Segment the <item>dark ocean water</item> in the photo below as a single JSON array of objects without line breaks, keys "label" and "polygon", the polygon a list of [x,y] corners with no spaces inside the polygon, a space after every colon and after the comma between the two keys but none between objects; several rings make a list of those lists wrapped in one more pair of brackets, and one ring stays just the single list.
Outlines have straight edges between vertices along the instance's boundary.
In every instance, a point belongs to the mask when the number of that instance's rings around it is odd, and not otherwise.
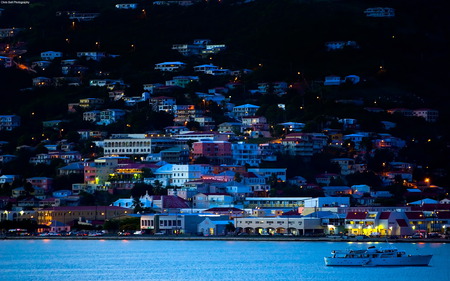
[{"label": "dark ocean water", "polygon": [[340,280],[351,281],[378,280],[383,281],[450,280],[450,244],[434,243],[427,244],[413,243],[400,243],[394,245],[410,253],[434,254],[429,267],[325,267],[323,257],[329,255],[332,249],[345,249],[350,247],[365,248],[369,243],[307,242],[186,241],[110,240],[0,240],[0,281],[27,280],[122,280],[275,280],[307,280],[316,281]]}]

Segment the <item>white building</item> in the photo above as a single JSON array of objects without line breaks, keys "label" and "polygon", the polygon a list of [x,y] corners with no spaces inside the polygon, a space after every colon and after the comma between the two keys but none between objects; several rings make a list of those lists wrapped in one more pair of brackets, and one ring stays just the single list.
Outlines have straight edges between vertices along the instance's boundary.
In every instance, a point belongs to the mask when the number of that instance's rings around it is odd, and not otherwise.
[{"label": "white building", "polygon": [[21,124],[21,117],[17,115],[0,115],[0,131],[10,131],[20,126]]},{"label": "white building", "polygon": [[167,62],[159,63],[155,65],[155,70],[165,71],[170,72],[183,70],[186,66],[186,64],[182,62],[178,62]]},{"label": "white building", "polygon": [[85,58],[86,60],[90,60],[99,61],[105,58],[106,57],[106,53],[102,52],[77,52],[77,57],[80,58]]},{"label": "white building", "polygon": [[252,172],[261,176],[265,178],[267,180],[266,181],[273,175],[275,175],[279,181],[285,182],[287,179],[286,174],[287,168],[250,168],[246,171],[251,172]]},{"label": "white building", "polygon": [[304,123],[292,122],[286,122],[284,123],[280,123],[279,125],[283,126],[285,128],[290,132],[301,132],[305,126],[305,124]]},{"label": "white building", "polygon": [[159,97],[154,97],[150,99],[150,103],[154,111],[164,111],[170,113],[172,113],[176,104],[176,99],[173,97],[161,96],[157,96]]},{"label": "white building", "polygon": [[96,123],[99,125],[109,125],[116,122],[120,119],[124,117],[126,113],[125,110],[117,109],[107,109],[100,112],[100,120]]},{"label": "white building", "polygon": [[202,209],[203,208],[207,209],[211,208],[230,207],[234,207],[233,201],[233,197],[230,195],[226,193],[197,193],[193,198],[193,207]]},{"label": "white building", "polygon": [[206,64],[202,65],[194,66],[194,71],[199,72],[201,72],[206,73],[208,71],[219,69],[220,68],[216,66],[211,64]]},{"label": "white building", "polygon": [[137,9],[138,4],[136,3],[128,3],[124,4],[117,4],[116,3],[115,8],[120,9]]},{"label": "white building", "polygon": [[424,108],[425,109],[419,109],[413,110],[413,116],[420,117],[424,118],[427,122],[436,122],[438,119],[439,114],[438,110],[436,110]]},{"label": "white building", "polygon": [[63,53],[62,52],[52,51],[41,52],[41,58],[44,60],[54,60],[56,58],[61,58],[63,57]]},{"label": "white building", "polygon": [[249,104],[243,104],[245,105],[235,106],[233,109],[233,113],[236,119],[240,119],[245,116],[255,116],[256,114],[256,113],[260,107],[255,105]]},{"label": "white building", "polygon": [[163,181],[169,179],[170,186],[183,186],[187,182],[200,179],[202,175],[211,172],[211,168],[209,165],[195,164],[178,165],[176,164],[166,164],[159,168],[154,172],[155,176],[155,179]]},{"label": "white building", "polygon": [[394,17],[395,15],[395,10],[394,8],[384,7],[372,7],[365,10],[364,13],[367,17]]}]

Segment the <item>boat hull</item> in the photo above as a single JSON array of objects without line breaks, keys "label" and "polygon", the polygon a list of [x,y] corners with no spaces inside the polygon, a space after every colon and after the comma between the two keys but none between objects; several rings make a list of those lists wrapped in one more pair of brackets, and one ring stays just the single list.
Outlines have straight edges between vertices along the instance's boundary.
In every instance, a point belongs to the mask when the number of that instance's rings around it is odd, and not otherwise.
[{"label": "boat hull", "polygon": [[324,257],[326,266],[428,266],[430,261],[431,261],[432,255],[408,255],[410,256],[394,257],[368,258],[340,258]]}]

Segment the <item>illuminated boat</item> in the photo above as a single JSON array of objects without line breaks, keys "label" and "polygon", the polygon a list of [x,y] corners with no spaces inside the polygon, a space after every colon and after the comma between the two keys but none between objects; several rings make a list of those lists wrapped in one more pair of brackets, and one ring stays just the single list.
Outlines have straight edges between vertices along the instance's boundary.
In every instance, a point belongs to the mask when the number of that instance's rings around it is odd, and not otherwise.
[{"label": "illuminated boat", "polygon": [[363,250],[358,249],[340,250],[333,250],[330,257],[326,257],[324,258],[326,266],[428,266],[428,265],[433,255],[410,255],[405,252],[393,247],[382,248],[378,248],[374,246],[371,246]]}]

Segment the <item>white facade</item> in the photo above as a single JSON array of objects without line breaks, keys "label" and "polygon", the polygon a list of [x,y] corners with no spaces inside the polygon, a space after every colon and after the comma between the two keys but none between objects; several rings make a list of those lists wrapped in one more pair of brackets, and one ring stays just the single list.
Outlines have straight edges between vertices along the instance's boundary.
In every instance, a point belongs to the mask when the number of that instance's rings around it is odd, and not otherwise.
[{"label": "white facade", "polygon": [[154,172],[156,179],[160,179],[162,180],[169,179],[170,185],[173,186],[183,186],[187,182],[196,180],[200,179],[202,175],[211,172],[211,168],[209,165],[193,164],[180,165],[174,164],[166,164],[158,169]]},{"label": "white facade", "polygon": [[62,58],[63,54],[62,52],[51,51],[41,52],[41,58],[44,60],[54,60],[56,58]]},{"label": "white facade", "polygon": [[214,70],[220,68],[216,66],[211,64],[204,64],[206,65],[202,65],[194,66],[194,71],[198,72],[202,72],[206,73],[208,71]]},{"label": "white facade", "polygon": [[108,125],[116,122],[123,117],[124,117],[126,112],[124,110],[118,109],[106,109],[108,110],[101,111],[100,114],[100,121],[96,123],[99,125]]},{"label": "white facade", "polygon": [[246,171],[251,172],[252,172],[259,175],[263,177],[267,180],[268,179],[273,175],[274,175],[280,180],[283,182],[285,182],[287,178],[286,175],[287,168],[251,168]]},{"label": "white facade", "polygon": [[394,8],[384,7],[373,7],[365,10],[364,13],[365,13],[367,17],[394,17],[395,15],[395,10]]},{"label": "white facade", "polygon": [[186,64],[182,62],[162,62],[164,63],[159,63],[155,65],[155,70],[165,71],[169,72],[178,71],[184,69],[186,66]]},{"label": "white facade", "polygon": [[316,208],[329,207],[333,207],[346,206],[346,207],[350,206],[350,198],[348,197],[319,197],[317,198],[313,198],[304,200],[304,207],[307,208]]},{"label": "white facade", "polygon": [[415,109],[417,110],[413,110],[413,116],[420,117],[424,118],[427,122],[436,122],[438,118],[439,114],[440,113],[436,110],[430,109]]},{"label": "white facade", "polygon": [[136,9],[138,5],[137,3],[129,3],[125,4],[117,4],[116,3],[115,8],[120,9]]},{"label": "white facade", "polygon": [[193,198],[193,207],[196,208],[204,208],[206,209],[211,208],[230,207],[234,207],[233,202],[233,197],[227,194],[219,193],[197,193]]},{"label": "white facade", "polygon": [[21,117],[17,115],[0,115],[0,131],[10,131],[20,126],[21,124]]},{"label": "white facade", "polygon": [[233,113],[235,117],[235,118],[239,119],[243,117],[244,116],[252,116],[256,115],[257,110],[261,107],[255,105],[249,104],[243,104],[245,105],[235,106],[233,109]]},{"label": "white facade", "polygon": [[77,52],[77,57],[82,58],[84,57],[86,60],[90,60],[99,61],[106,57],[106,53],[102,52]]}]

